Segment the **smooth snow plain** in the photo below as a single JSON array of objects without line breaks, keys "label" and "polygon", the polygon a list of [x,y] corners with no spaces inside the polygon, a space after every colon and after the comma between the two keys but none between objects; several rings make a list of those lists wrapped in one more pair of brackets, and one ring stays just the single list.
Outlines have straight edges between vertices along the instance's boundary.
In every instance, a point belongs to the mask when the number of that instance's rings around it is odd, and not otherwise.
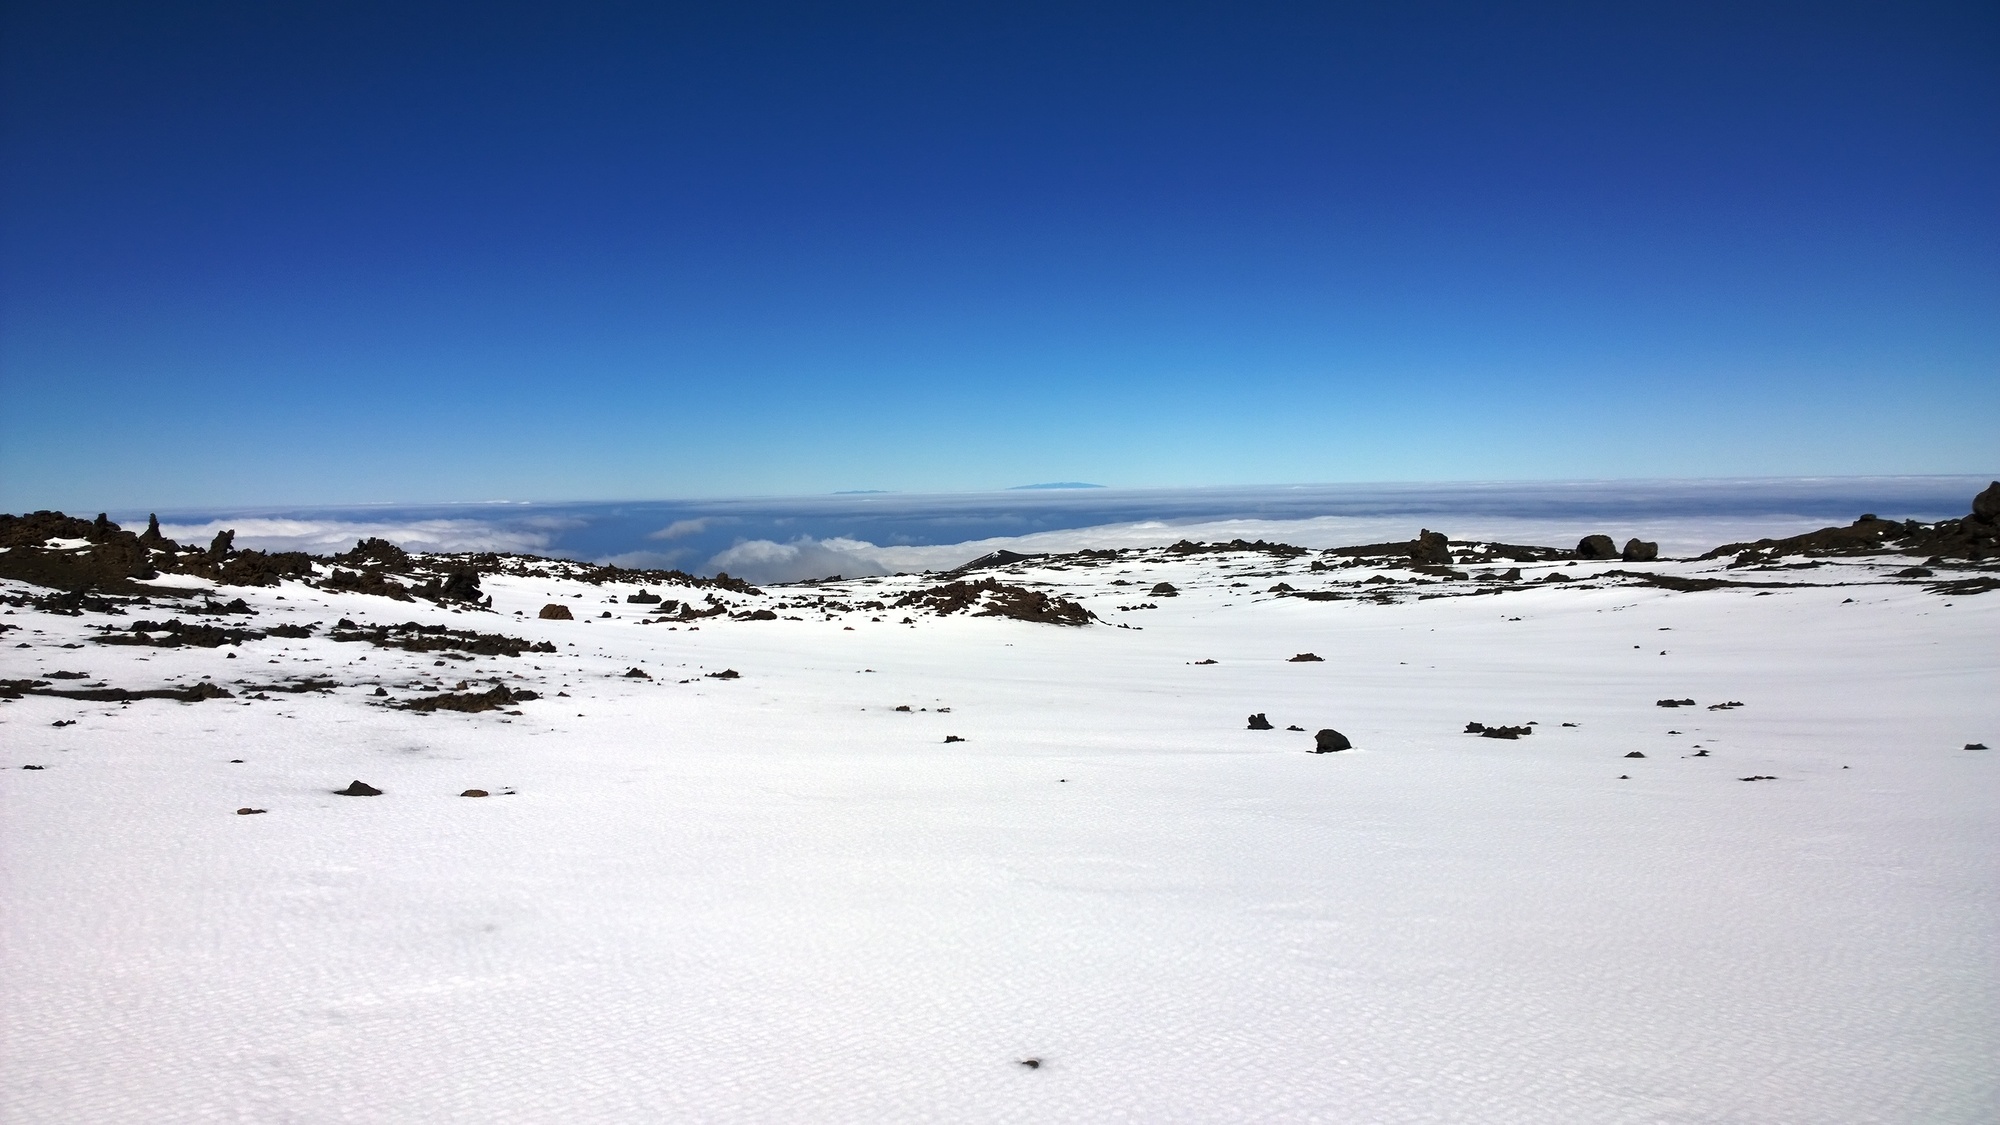
[{"label": "smooth snow plain", "polygon": [[[938,580],[911,575],[722,596],[796,620],[647,624],[630,587],[535,575],[485,578],[493,614],[306,588],[228,589],[258,611],[235,626],[320,622],[319,636],[212,649],[101,647],[88,638],[131,619],[12,611],[0,649],[0,679],[71,670],[129,689],[215,680],[238,698],[106,704],[33,696],[0,705],[0,1118],[10,1122],[1216,1122],[1980,1122],[2000,1120],[2000,752],[1960,748],[2000,742],[2000,596],[1945,596],[1888,575],[1911,560],[1859,560],[1777,575],[1802,587],[1671,592],[1601,575],[1610,569],[1721,575],[1720,563],[1534,565],[1497,597],[1468,582],[1361,586],[1373,567],[1309,572],[1309,558],[1142,551],[1093,567],[1027,564],[996,575],[1080,600],[1103,620],[1082,628],[903,610],[802,611],[811,597],[885,601]],[[559,652],[459,661],[325,638],[337,619],[432,622],[553,642]],[[385,703],[494,678],[544,695],[507,713],[417,715]],[[1265,592],[1279,581],[1305,589],[1390,590],[1380,598],[1315,603]],[[249,700],[259,685],[330,676],[338,690]],[[1518,742],[1462,733],[1473,722],[1538,725]],[[1309,754],[1322,726],[1352,738],[1351,752]],[[571,605],[577,621],[536,620],[547,602]],[[1245,729],[1250,712],[1305,731]],[[356,778],[383,796],[334,796]]]}]

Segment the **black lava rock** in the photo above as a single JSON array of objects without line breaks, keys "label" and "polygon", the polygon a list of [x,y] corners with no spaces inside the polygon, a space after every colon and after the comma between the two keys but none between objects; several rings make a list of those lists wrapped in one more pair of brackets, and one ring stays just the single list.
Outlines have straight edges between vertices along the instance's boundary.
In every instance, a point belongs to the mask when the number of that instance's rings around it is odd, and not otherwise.
[{"label": "black lava rock", "polygon": [[353,796],[373,796],[382,795],[382,791],[357,779],[353,781],[347,788],[335,791],[336,795]]},{"label": "black lava rock", "polygon": [[1264,713],[1257,713],[1249,715],[1247,729],[1254,730],[1269,730],[1274,729]]},{"label": "black lava rock", "polygon": [[1319,730],[1315,735],[1315,746],[1314,753],[1319,754],[1344,751],[1353,748],[1350,740],[1340,732],[1330,728]]}]

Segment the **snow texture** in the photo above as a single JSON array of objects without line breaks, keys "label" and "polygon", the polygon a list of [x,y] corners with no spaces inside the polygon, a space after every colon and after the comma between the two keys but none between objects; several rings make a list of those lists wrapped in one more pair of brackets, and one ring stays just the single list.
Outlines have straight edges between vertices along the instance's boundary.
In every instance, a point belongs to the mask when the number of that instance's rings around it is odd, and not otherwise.
[{"label": "snow texture", "polygon": [[[491,614],[286,586],[228,591],[258,611],[230,627],[319,623],[312,636],[212,648],[97,645],[101,629],[174,610],[66,617],[19,605],[0,620],[0,678],[143,689],[217,682],[232,699],[106,703],[32,694],[0,705],[0,1120],[24,1122],[706,1121],[1981,1122],[2000,1120],[1999,758],[1963,745],[2000,742],[2000,595],[1955,596],[1890,576],[1906,559],[1755,573],[1680,562],[1638,569],[1800,584],[1671,592],[1605,574],[1630,563],[1523,564],[1519,583],[1412,582],[1409,571],[1243,553],[1175,556],[1154,549],[1094,565],[1023,564],[995,576],[1079,600],[1103,620],[1080,628],[872,607],[936,580],[895,576],[724,597],[737,614],[769,607],[779,619],[654,623],[632,588],[539,576],[487,577]],[[426,622],[551,642],[558,652],[462,659],[330,638],[339,619]],[[497,681],[541,698],[481,714],[411,712],[394,703]],[[1469,723],[1536,725],[1516,741],[1464,733]],[[1356,749],[1313,755],[1317,729],[1337,728]],[[1278,583],[1351,598],[1319,602],[1265,592]],[[572,606],[573,622],[535,618],[552,601]],[[382,796],[335,796],[357,778]],[[276,694],[315,677],[338,688]],[[701,605],[705,590],[652,588]]]}]

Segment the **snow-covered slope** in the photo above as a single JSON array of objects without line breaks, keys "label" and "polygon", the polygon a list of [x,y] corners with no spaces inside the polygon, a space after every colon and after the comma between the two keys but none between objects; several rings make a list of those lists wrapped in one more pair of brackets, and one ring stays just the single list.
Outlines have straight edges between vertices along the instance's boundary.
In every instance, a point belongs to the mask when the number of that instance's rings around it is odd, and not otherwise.
[{"label": "snow-covered slope", "polygon": [[[1034,560],[966,574],[1077,601],[1098,623],[1060,626],[895,602],[946,580],[918,575],[748,591],[650,585],[689,612],[625,601],[638,590],[556,562],[483,577],[489,611],[284,585],[214,590],[251,612],[199,615],[201,596],[65,615],[38,590],[10,583],[0,673],[19,697],[0,705],[0,1117],[8,1121],[1068,1121],[1891,1122],[2000,1120],[1999,752],[1964,747],[2000,743],[2000,598],[1885,558],[1819,560],[1813,566],[1490,560],[1459,545],[1453,574],[1316,552],[1146,550]],[[100,643],[170,619],[247,632],[215,646]],[[186,689],[206,681],[229,696],[97,700],[39,692]],[[489,711],[409,710],[410,701],[487,693],[510,689]],[[1669,590],[1637,575],[1764,584]],[[1355,750],[1310,754],[1319,728],[1344,732]],[[404,622],[515,639],[531,647],[403,629]],[[1467,723],[1533,726],[1511,741],[1466,733]],[[381,796],[335,795],[360,779]]]}]

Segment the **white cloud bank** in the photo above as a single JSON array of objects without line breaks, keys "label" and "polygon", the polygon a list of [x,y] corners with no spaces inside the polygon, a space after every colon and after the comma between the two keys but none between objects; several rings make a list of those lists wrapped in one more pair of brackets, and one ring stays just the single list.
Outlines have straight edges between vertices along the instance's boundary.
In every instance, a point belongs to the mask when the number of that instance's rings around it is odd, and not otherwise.
[{"label": "white cloud bank", "polygon": [[785,544],[766,539],[744,540],[709,559],[708,568],[760,583],[783,583],[838,574],[846,577],[947,570],[1000,548],[1026,553],[1165,546],[1186,538],[1206,542],[1263,539],[1314,548],[1412,540],[1425,526],[1454,538],[1567,547],[1589,534],[1609,534],[1620,544],[1632,537],[1659,543],[1663,555],[1695,555],[1723,543],[1796,534],[1827,526],[1827,519],[1807,516],[1673,516],[1621,521],[1599,517],[1434,516],[1429,518],[1396,515],[1379,517],[1325,517],[1297,520],[1140,521],[928,546],[882,546],[858,539],[802,537]]},{"label": "white cloud bank", "polygon": [[234,529],[236,548],[272,551],[304,551],[316,554],[337,553],[351,548],[358,540],[374,537],[388,540],[408,550],[422,552],[494,551],[530,553],[543,553],[553,539],[552,531],[503,527],[484,521],[465,519],[440,519],[397,522],[266,518],[217,519],[198,524],[161,524],[162,534],[182,544],[206,545],[219,531]]}]

